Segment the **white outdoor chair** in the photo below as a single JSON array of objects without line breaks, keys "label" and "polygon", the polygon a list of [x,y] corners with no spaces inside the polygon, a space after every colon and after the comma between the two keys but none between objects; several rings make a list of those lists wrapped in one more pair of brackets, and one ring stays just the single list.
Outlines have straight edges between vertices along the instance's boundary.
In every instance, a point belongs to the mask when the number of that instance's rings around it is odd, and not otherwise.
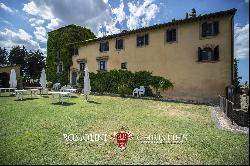
[{"label": "white outdoor chair", "polygon": [[67,86],[62,86],[64,87],[61,87],[60,91],[62,92],[66,91],[64,90],[67,89]]},{"label": "white outdoor chair", "polygon": [[58,91],[59,91],[61,87],[60,83],[55,83],[52,88],[53,90]]},{"label": "white outdoor chair", "polygon": [[136,93],[137,98],[139,95],[141,98],[141,95],[144,95],[145,94],[145,90],[144,86],[140,86],[140,88],[135,88],[133,91],[133,97]]},{"label": "white outdoor chair", "polygon": [[66,89],[72,89],[73,87],[69,85],[68,86],[67,84]]}]

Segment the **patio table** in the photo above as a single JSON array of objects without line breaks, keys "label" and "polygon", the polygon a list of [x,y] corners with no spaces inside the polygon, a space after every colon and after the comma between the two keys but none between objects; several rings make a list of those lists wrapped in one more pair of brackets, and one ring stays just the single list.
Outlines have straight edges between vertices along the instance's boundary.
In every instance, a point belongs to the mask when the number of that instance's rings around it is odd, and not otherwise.
[{"label": "patio table", "polygon": [[[0,88],[0,97],[2,93],[5,93],[8,91],[11,92],[12,89],[14,93],[16,89],[17,88]],[[3,89],[3,92],[2,91]]]},{"label": "patio table", "polygon": [[63,105],[64,99],[64,97],[67,97],[69,103],[69,98],[70,92],[49,92],[52,96],[52,103],[56,97],[54,96],[58,95],[59,103],[60,101]]},{"label": "patio table", "polygon": [[30,93],[31,97],[37,95],[37,92],[40,90],[38,89],[29,89],[27,90],[31,92]]},{"label": "patio table", "polygon": [[24,94],[24,92],[27,92],[27,90],[15,90],[15,94],[17,98],[17,99],[21,99],[22,101]]},{"label": "patio table", "polygon": [[71,93],[73,93],[77,91],[77,89],[64,89],[64,92],[70,92],[69,98],[70,96],[71,98]]},{"label": "patio table", "polygon": [[40,91],[40,95],[42,93],[43,87],[26,87],[24,88],[28,90],[31,89],[38,89]]}]

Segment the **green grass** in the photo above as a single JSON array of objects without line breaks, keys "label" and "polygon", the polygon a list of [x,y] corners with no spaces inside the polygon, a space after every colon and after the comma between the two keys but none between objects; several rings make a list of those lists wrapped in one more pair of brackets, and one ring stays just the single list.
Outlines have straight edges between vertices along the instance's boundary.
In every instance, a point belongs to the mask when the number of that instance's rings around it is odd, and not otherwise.
[{"label": "green grass", "polygon": [[[217,129],[214,124],[207,106],[145,100],[103,96],[91,96],[91,102],[82,101],[82,97],[70,99],[71,104],[66,105],[52,104],[50,98],[42,97],[38,99],[20,101],[16,101],[15,97],[0,97],[0,164],[227,164],[249,164],[249,142],[248,135],[238,133],[234,133]],[[114,131],[118,131],[123,125],[136,136],[141,135],[156,134],[160,135],[175,134],[187,134],[187,141],[182,144],[141,144],[135,137],[128,142],[128,146],[125,150],[121,150],[116,146],[115,141],[111,140],[105,142],[82,142],[70,143],[64,140],[63,134],[104,133],[111,135]]]}]

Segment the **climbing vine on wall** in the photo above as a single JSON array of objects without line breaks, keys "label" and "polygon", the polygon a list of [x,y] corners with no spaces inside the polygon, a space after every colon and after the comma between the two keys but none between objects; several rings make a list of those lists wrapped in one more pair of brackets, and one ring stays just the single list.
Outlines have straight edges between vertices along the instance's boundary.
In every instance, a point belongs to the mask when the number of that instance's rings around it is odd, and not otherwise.
[{"label": "climbing vine on wall", "polygon": [[[84,27],[73,25],[68,25],[68,26],[57,29],[48,33],[47,51],[46,64],[46,69],[47,77],[48,81],[55,83],[55,82],[59,82],[64,85],[69,83],[69,77],[70,67],[72,64],[72,56],[70,52],[73,48],[78,48],[80,45],[76,42],[82,41],[96,37],[92,31]],[[63,65],[63,69],[61,73],[57,73],[57,66],[60,61]],[[58,53],[59,51],[59,55],[58,57]]]}]

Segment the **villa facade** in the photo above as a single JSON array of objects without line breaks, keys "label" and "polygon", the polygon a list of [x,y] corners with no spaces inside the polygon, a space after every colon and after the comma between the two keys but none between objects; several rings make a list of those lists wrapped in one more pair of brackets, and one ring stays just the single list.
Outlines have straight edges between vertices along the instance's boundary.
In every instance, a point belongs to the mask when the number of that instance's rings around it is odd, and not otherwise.
[{"label": "villa facade", "polygon": [[[166,98],[175,99],[204,101],[208,102],[217,100],[218,95],[225,95],[225,88],[231,84],[233,79],[233,63],[234,51],[233,46],[234,26],[233,18],[237,9],[230,9],[230,10],[213,13],[181,20],[174,20],[171,22],[138,29],[129,31],[122,31],[121,33],[93,39],[81,42],[80,47],[72,50],[72,59],[73,63],[70,69],[70,84],[76,84],[79,76],[87,64],[90,72],[107,71],[114,69],[130,70],[131,72],[146,70],[151,72],[155,75],[164,77],[170,80],[174,83],[174,88],[166,91],[161,94]],[[58,71],[60,69],[63,64],[58,64]]]}]

